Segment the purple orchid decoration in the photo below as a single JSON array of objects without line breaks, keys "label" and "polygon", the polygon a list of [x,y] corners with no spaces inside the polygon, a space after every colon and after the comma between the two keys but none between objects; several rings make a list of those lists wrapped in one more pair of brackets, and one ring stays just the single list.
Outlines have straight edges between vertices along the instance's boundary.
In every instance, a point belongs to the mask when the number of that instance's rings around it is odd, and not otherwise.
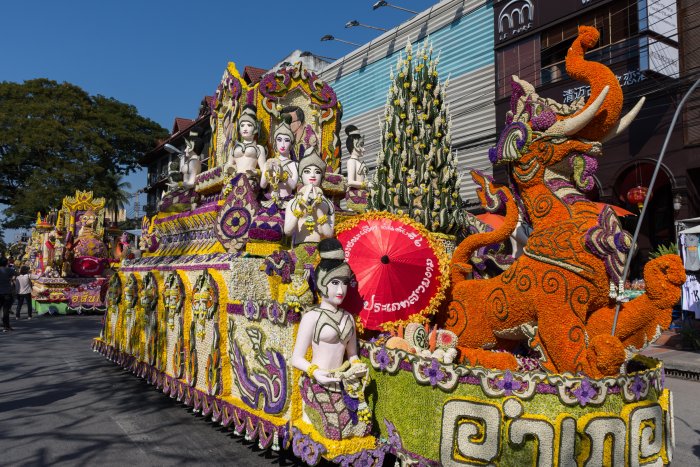
[{"label": "purple orchid decoration", "polygon": [[376,360],[379,365],[380,371],[385,371],[388,366],[390,365],[391,361],[391,357],[387,350],[383,345],[376,355]]},{"label": "purple orchid decoration", "polygon": [[435,387],[438,383],[444,380],[446,376],[446,374],[440,367],[438,360],[433,358],[430,365],[421,369],[421,373],[429,379],[431,386]]},{"label": "purple orchid decoration", "polygon": [[514,391],[518,391],[523,388],[523,382],[514,379],[512,374],[508,369],[503,378],[498,380],[495,385],[499,390],[503,390],[505,395],[509,396],[513,394]]},{"label": "purple orchid decoration", "polygon": [[596,389],[590,384],[589,380],[584,378],[576,389],[572,390],[572,393],[576,398],[581,406],[584,407],[597,395]]},{"label": "purple orchid decoration", "polygon": [[251,301],[247,301],[244,308],[244,313],[247,319],[252,319],[255,317],[256,313],[256,309],[255,304]]},{"label": "purple orchid decoration", "polygon": [[630,389],[635,396],[635,400],[639,400],[641,397],[644,390],[646,389],[647,385],[642,379],[639,375],[635,375],[635,377],[630,388]]},{"label": "purple orchid decoration", "polygon": [[280,317],[280,312],[279,307],[277,302],[272,302],[272,303],[268,309],[268,316],[274,320],[278,320]]}]

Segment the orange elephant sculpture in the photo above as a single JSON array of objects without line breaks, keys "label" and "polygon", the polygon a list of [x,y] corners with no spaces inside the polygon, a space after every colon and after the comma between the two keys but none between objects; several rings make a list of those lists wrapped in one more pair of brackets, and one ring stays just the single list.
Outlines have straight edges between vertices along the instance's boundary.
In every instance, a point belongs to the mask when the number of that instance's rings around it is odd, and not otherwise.
[{"label": "orange elephant sculpture", "polygon": [[[517,362],[513,354],[488,350],[508,348],[510,343],[528,338],[531,347],[540,351],[542,367],[551,372],[583,373],[592,378],[618,374],[630,354],[648,345],[671,323],[671,306],[678,301],[685,274],[679,256],[667,255],[649,262],[644,270],[647,293],[622,305],[615,335],[611,334],[616,299],[622,292],[622,271],[631,247],[631,236],[623,230],[615,213],[608,207],[601,211],[581,193],[591,189],[603,142],[625,130],[643,105],[643,99],[625,116],[621,118],[623,95],[615,74],[603,64],[586,61],[583,54],[599,40],[596,28],[582,26],[566,57],[567,72],[572,77],[591,86],[589,101],[579,100],[567,106],[538,96],[532,85],[513,76],[511,107],[497,145],[488,152],[492,163],[507,165],[514,193],[478,173],[472,175],[482,187],[478,194],[486,207],[506,202],[506,222],[496,231],[470,236],[457,247],[452,260],[452,297],[445,319],[447,328],[458,334],[461,359],[471,364],[504,369],[517,369]],[[471,268],[468,261],[475,249],[507,239],[518,221],[518,206],[533,228],[523,254],[502,275],[486,280],[470,279]]]}]

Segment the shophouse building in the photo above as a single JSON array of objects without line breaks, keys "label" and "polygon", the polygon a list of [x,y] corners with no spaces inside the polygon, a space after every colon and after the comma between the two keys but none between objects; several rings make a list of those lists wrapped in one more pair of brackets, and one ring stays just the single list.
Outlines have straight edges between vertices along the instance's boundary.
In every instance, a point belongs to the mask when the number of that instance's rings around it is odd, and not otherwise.
[{"label": "shophouse building", "polygon": [[[674,128],[656,185],[649,187],[653,171],[675,111],[683,95],[698,75],[697,26],[698,20],[697,1],[693,13],[690,2],[670,0],[502,0],[494,3],[493,30],[495,49],[495,104],[499,128],[509,107],[511,75],[517,75],[533,84],[539,95],[568,103],[591,92],[586,84],[574,81],[566,75],[564,58],[580,24],[595,26],[600,32],[600,41],[587,55],[587,59],[604,63],[616,73],[625,95],[625,113],[644,95],[647,99],[639,115],[625,134],[604,144],[596,179],[596,186],[589,194],[590,198],[624,207],[636,214],[639,210],[632,192],[638,185],[652,194],[649,210],[643,224],[639,242],[641,266],[651,248],[675,241],[674,220],[700,215],[700,167],[698,99],[692,100]],[[628,216],[622,220],[627,230],[633,231],[638,216]]]},{"label": "shophouse building", "polygon": [[[446,97],[452,119],[452,149],[456,152],[460,171],[465,174],[471,167],[491,173],[491,165],[488,160],[488,148],[495,144],[497,134],[494,107],[494,42],[491,26],[493,22],[493,2],[481,0],[447,0],[438,3],[366,44],[361,46],[327,66],[320,75],[335,91],[343,107],[343,126],[356,125],[365,135],[365,162],[372,172],[380,146],[380,124],[390,84],[390,73],[409,41],[416,48],[427,39],[434,47],[434,56],[439,56],[438,72],[441,80],[449,79]],[[471,177],[465,175],[461,189],[461,196],[474,207],[478,206]]]}]

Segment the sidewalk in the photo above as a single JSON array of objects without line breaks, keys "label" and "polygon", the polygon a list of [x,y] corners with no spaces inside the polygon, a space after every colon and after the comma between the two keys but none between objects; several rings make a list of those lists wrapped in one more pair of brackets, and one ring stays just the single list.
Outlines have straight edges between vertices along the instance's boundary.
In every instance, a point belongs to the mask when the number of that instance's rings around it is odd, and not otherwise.
[{"label": "sidewalk", "polygon": [[683,350],[681,344],[682,340],[681,335],[674,331],[668,330],[663,332],[659,339],[640,353],[663,361],[666,369],[700,374],[700,352]]}]

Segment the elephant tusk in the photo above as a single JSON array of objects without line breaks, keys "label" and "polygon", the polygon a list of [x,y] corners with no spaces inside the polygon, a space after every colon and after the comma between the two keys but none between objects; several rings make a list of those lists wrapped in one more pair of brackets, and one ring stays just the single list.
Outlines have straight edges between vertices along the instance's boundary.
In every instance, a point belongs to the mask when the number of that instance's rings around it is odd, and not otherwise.
[{"label": "elephant tusk", "polygon": [[601,142],[605,142],[617,136],[627,129],[627,128],[636,117],[641,109],[647,97],[642,97],[637,103],[625,116],[621,118],[617,125],[611,129],[606,136],[602,138]]},{"label": "elephant tusk", "polygon": [[609,86],[605,86],[594,102],[577,115],[558,121],[544,132],[544,135],[563,135],[570,136],[574,135],[583,129],[596,115],[596,114],[602,105],[609,90]]}]

